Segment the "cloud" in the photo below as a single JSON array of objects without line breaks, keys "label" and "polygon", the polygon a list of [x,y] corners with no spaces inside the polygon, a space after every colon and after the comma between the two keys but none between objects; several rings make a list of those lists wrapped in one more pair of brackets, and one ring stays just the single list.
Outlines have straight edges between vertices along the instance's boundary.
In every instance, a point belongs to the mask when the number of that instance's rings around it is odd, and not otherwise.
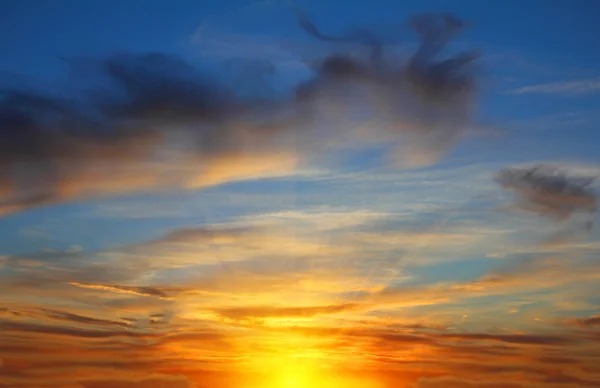
[{"label": "cloud", "polygon": [[584,80],[565,82],[558,82],[526,86],[509,92],[512,94],[550,94],[573,95],[592,94],[600,91],[600,80],[596,78]]},{"label": "cloud", "polygon": [[579,320],[579,323],[583,326],[587,327],[596,326],[600,326],[600,315],[595,315],[597,316],[594,316]]},{"label": "cloud", "polygon": [[598,326],[600,326],[600,314],[599,314],[588,317],[577,319],[573,319],[565,320],[564,322],[577,326],[585,328],[592,328]]},{"label": "cloud", "polygon": [[524,388],[524,385],[517,383],[496,382],[473,380],[465,380],[452,377],[440,377],[438,378],[427,378],[421,379],[415,384],[415,388],[492,388]]},{"label": "cloud", "polygon": [[571,253],[569,260],[565,260],[561,257],[550,257],[542,255],[516,260],[502,267],[490,270],[474,280],[459,282],[438,282],[431,284],[392,284],[375,291],[362,293],[356,295],[355,301],[382,306],[396,307],[417,306],[437,306],[458,303],[483,297],[516,295],[545,290],[554,291],[553,298],[564,298],[567,288],[576,289],[582,288],[583,292],[587,295],[586,287],[595,283],[600,276],[600,269],[597,264],[593,262],[593,256],[578,257]]},{"label": "cloud", "polygon": [[[593,245],[565,250],[553,257],[543,256],[534,248],[522,259],[508,255],[502,259],[508,266],[479,276],[468,261],[450,269],[438,264],[420,274],[396,260],[399,251],[416,246],[434,246],[449,256],[453,247],[478,245],[477,234],[503,228],[493,224],[464,222],[465,213],[457,213],[463,223],[452,224],[452,232],[424,230],[413,227],[423,223],[411,213],[319,211],[324,208],[303,212],[297,209],[291,212],[274,212],[216,225],[192,225],[167,232],[151,240],[97,252],[64,252],[6,257],[2,281],[7,297],[31,302],[26,305],[1,306],[0,354],[5,366],[0,372],[9,386],[34,387],[47,382],[96,386],[143,386],[147,384],[185,384],[183,378],[149,377],[152,373],[185,376],[200,388],[211,380],[198,368],[237,369],[244,377],[256,364],[253,355],[278,360],[288,353],[321,361],[335,370],[336,362],[373,373],[402,375],[388,386],[408,386],[420,378],[424,386],[495,387],[593,386],[597,335],[572,325],[533,327],[520,316],[493,315],[518,305],[525,313],[532,301],[543,303],[569,298],[562,286],[571,284],[573,289],[588,283],[593,293],[598,274]],[[426,176],[438,192],[445,172],[435,171]],[[386,179],[409,186],[420,176],[413,172],[401,180],[395,175]],[[451,279],[458,270],[461,278],[436,282],[426,276],[432,273]],[[379,270],[386,265],[401,272],[385,277]],[[592,256],[589,260],[578,256],[580,248]],[[236,387],[236,383],[218,384],[213,386]],[[33,302],[45,305],[42,309],[32,306]],[[534,291],[547,290],[543,297]]]},{"label": "cloud", "polygon": [[55,310],[44,308],[40,308],[36,309],[17,309],[7,310],[7,314],[19,317],[25,317],[44,320],[45,319],[61,322],[81,324],[96,326],[115,327],[129,327],[128,323],[120,321],[116,321],[85,316],[66,311]]},{"label": "cloud", "polygon": [[595,177],[577,177],[571,176],[560,170],[554,169],[548,166],[541,165],[523,169],[505,169],[498,174],[496,179],[502,188],[513,190],[522,196],[526,200],[539,206],[531,209],[543,214],[554,215],[560,219],[565,218],[578,211],[593,212],[597,210],[597,199],[595,193],[587,187],[594,181]]},{"label": "cloud", "polygon": [[346,303],[346,304],[326,306],[287,307],[265,306],[252,306],[225,308],[220,308],[215,310],[220,316],[231,319],[237,320],[251,318],[309,318],[316,315],[329,314],[334,314],[346,311],[352,311],[362,306],[352,303]]},{"label": "cloud", "polygon": [[[277,223],[244,222],[246,221],[182,228],[171,231],[151,241],[128,245],[111,251],[110,255],[117,261],[119,257],[128,258],[131,263],[137,262],[149,270],[205,266],[206,273],[213,271],[228,271],[232,273],[238,271],[278,271],[305,270],[309,257],[313,262],[340,261],[352,254],[352,249],[339,243],[335,240],[326,241],[311,233],[300,233],[297,227],[294,234]],[[295,268],[291,259],[295,259]],[[285,222],[286,227],[292,225]]]},{"label": "cloud", "polygon": [[589,187],[595,178],[568,174],[563,170],[546,165],[539,165],[534,167],[524,168],[511,168],[500,171],[496,176],[496,180],[503,189],[513,191],[517,194],[519,208],[532,213],[559,220],[571,220],[580,214],[586,215],[583,225],[573,226],[570,231],[561,233],[553,237],[545,244],[560,244],[573,235],[582,231],[589,232],[593,225],[595,214],[598,209],[598,203],[597,194]]},{"label": "cloud", "polygon": [[156,377],[136,380],[117,380],[113,379],[90,381],[82,383],[82,388],[102,388],[106,387],[121,388],[193,388],[202,387],[195,384],[186,377],[184,376],[164,376],[160,377]]},{"label": "cloud", "polygon": [[35,333],[62,336],[70,337],[93,338],[119,338],[123,337],[136,338],[143,338],[147,336],[147,334],[135,331],[121,330],[84,329],[80,328],[59,326],[50,326],[43,324],[13,321],[4,319],[5,320],[0,320],[0,326],[4,333],[16,332],[27,333]]},{"label": "cloud", "polygon": [[[252,348],[252,355],[274,359],[286,356],[285,347],[289,345],[294,353],[312,349],[328,355],[323,361],[344,360],[346,364],[355,361],[372,373],[389,373],[396,366],[401,369],[407,383],[438,383],[459,384],[450,380],[464,380],[464,387],[476,386],[480,382],[511,385],[527,382],[526,386],[543,387],[545,383],[560,381],[585,384],[593,381],[585,371],[575,375],[556,371],[555,366],[533,361],[542,354],[552,355],[552,348],[564,358],[570,358],[570,368],[582,367],[595,359],[584,355],[578,345],[585,342],[573,332],[558,335],[524,334],[453,333],[447,329],[432,330],[419,324],[393,329],[376,324],[339,327],[335,321],[326,326],[302,326],[280,327],[257,326],[241,330],[212,323],[214,330],[196,329],[184,320],[161,330],[113,328],[98,329],[96,323],[78,320],[64,326],[1,320],[0,355],[5,361],[2,370],[4,381],[23,386],[35,386],[44,382],[59,384],[79,384],[85,387],[116,386],[133,387],[176,386],[195,383],[200,387],[218,377],[214,373],[221,370],[247,380],[253,373],[246,368],[245,357],[231,358]],[[349,305],[273,309],[275,315],[269,315],[265,307],[250,308],[246,311],[226,310],[236,316],[258,315],[278,317],[307,316],[316,311],[320,313],[335,313],[353,307]],[[235,387],[237,383],[229,381],[218,386]],[[209,366],[215,369],[206,370],[200,369]],[[236,372],[232,371],[231,365],[236,365]],[[203,327],[211,323],[203,320]],[[438,381],[434,377],[447,376]]]},{"label": "cloud", "polygon": [[414,386],[416,388],[489,388],[524,388],[525,386],[519,383],[493,382],[486,380],[465,380],[452,377],[441,377],[439,378],[427,378],[419,379]]},{"label": "cloud", "polygon": [[140,286],[107,285],[97,284],[88,284],[73,282],[70,283],[70,285],[82,288],[105,291],[129,294],[143,296],[157,297],[160,299],[168,300],[172,299],[172,296],[187,291],[187,289],[178,287],[162,287]]},{"label": "cloud", "polygon": [[[153,240],[94,252],[54,252],[8,257],[3,272],[3,288],[14,291],[18,289],[22,298],[34,298],[41,292],[56,298],[81,298],[85,300],[99,300],[103,303],[110,299],[132,297],[152,298],[167,303],[208,298],[227,298],[233,295],[256,295],[273,298],[305,292],[325,296],[336,292],[360,289],[371,289],[372,285],[361,282],[360,269],[347,267],[347,259],[355,252],[349,247],[344,247],[334,241],[322,241],[309,234],[291,233],[280,225],[258,225],[233,223],[175,229]],[[174,286],[170,273],[180,278]],[[137,301],[143,305],[147,301]]]},{"label": "cloud", "polygon": [[522,345],[563,345],[570,342],[569,338],[553,336],[535,335],[523,335],[519,334],[509,335],[500,335],[469,333],[463,334],[447,334],[441,335],[441,338],[447,339],[464,340],[470,340],[500,342],[521,344]]},{"label": "cloud", "polygon": [[[403,156],[430,154],[435,159],[442,155],[472,123],[472,107],[474,102],[473,75],[467,67],[475,59],[469,53],[442,61],[435,59],[447,41],[457,33],[460,23],[448,15],[427,15],[420,18],[416,31],[423,44],[407,63],[339,55],[325,57],[315,68],[313,79],[296,85],[287,93],[296,97],[248,97],[199,72],[180,58],[160,53],[114,55],[102,60],[68,60],[69,66],[92,85],[102,84],[101,89],[83,85],[80,93],[73,94],[71,85],[58,93],[12,88],[4,89],[0,95],[0,125],[3,129],[0,144],[0,213],[6,213],[66,201],[148,190],[172,190],[204,187],[234,180],[288,174],[307,160],[315,162],[327,147],[348,142],[358,144],[374,140],[386,145],[390,138],[403,144]],[[367,136],[357,134],[357,129],[369,127]],[[364,112],[363,118],[354,118],[346,113]]]}]

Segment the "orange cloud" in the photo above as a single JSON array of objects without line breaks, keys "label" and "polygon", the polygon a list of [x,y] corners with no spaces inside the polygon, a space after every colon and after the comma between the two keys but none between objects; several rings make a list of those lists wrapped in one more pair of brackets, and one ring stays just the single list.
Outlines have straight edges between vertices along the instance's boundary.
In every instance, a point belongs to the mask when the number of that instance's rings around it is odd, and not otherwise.
[{"label": "orange cloud", "polygon": [[227,318],[239,320],[239,319],[252,318],[287,317],[292,317],[294,318],[303,317],[307,318],[322,314],[333,314],[346,311],[350,311],[359,308],[361,305],[350,303],[345,304],[328,306],[289,307],[261,306],[257,306],[221,308],[215,310],[219,315]]}]

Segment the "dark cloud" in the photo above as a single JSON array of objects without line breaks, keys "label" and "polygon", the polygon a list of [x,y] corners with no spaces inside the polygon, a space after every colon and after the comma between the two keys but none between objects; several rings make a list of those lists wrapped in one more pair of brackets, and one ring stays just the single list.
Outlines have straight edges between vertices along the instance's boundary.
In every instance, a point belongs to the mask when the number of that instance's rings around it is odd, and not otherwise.
[{"label": "dark cloud", "polygon": [[103,319],[85,316],[69,312],[44,308],[40,308],[36,309],[16,309],[12,310],[6,309],[9,314],[13,316],[35,318],[44,320],[45,319],[62,322],[80,324],[97,326],[118,327],[129,327],[129,324],[125,322]]},{"label": "dark cloud", "polygon": [[323,41],[360,43],[369,47],[371,51],[370,57],[363,61],[349,56],[337,55],[326,58],[317,68],[320,75],[328,81],[336,79],[349,79],[380,83],[392,82],[394,88],[401,88],[401,82],[407,81],[421,92],[423,97],[438,101],[458,98],[464,93],[470,92],[474,87],[472,70],[467,66],[478,57],[474,52],[465,53],[446,59],[437,59],[448,42],[463,30],[467,25],[451,14],[446,13],[434,14],[421,14],[409,20],[411,28],[420,38],[422,43],[418,50],[409,60],[406,68],[389,68],[387,63],[383,60],[382,42],[373,32],[363,29],[356,29],[350,33],[340,37],[334,37],[322,34],[303,12],[298,12],[300,23],[303,29],[313,36]]},{"label": "dark cloud", "polygon": [[486,343],[485,345],[475,344],[471,342],[456,342],[446,345],[440,345],[440,348],[457,355],[463,355],[478,354],[488,356],[508,356],[517,355],[521,349],[518,346],[499,344]]},{"label": "dark cloud", "polygon": [[583,226],[588,232],[593,224],[593,218],[597,210],[597,194],[589,187],[596,177],[578,176],[557,168],[545,165],[539,165],[528,168],[508,168],[501,171],[494,178],[503,189],[515,191],[520,208],[540,215],[547,216],[560,220],[566,220],[577,214],[585,214],[591,217]]},{"label": "dark cloud", "polygon": [[580,361],[579,360],[572,358],[567,357],[551,356],[543,356],[536,359],[540,362],[544,364],[552,364],[563,365],[576,364]]},{"label": "dark cloud", "polygon": [[194,290],[182,287],[138,286],[115,285],[103,284],[93,284],[73,282],[69,284],[77,287],[103,291],[122,293],[126,293],[141,296],[157,297],[163,299],[169,299],[176,295]]},{"label": "dark cloud", "polygon": [[[309,18],[307,14],[299,9],[295,9],[300,26],[310,35],[320,40],[341,43],[357,43],[367,45],[371,50],[370,61],[376,63],[382,59],[382,41],[377,35],[367,29],[357,28],[343,36],[335,37],[322,34],[319,30]],[[329,70],[334,72],[343,73],[350,75],[359,75],[364,74],[360,67],[350,61],[346,61],[341,57],[333,57],[329,63],[324,66],[325,71]]]},{"label": "dark cloud", "polygon": [[570,384],[577,387],[600,387],[600,380],[594,379],[585,379],[575,376],[571,376],[560,372],[556,373],[552,373],[544,379],[544,383],[549,384]]},{"label": "dark cloud", "polygon": [[425,344],[429,343],[433,345],[434,340],[425,336],[407,334],[395,333],[386,333],[384,334],[380,334],[376,337],[384,342],[391,343],[404,343]]},{"label": "dark cloud", "polygon": [[27,255],[21,255],[8,257],[4,268],[0,273],[1,284],[0,288],[19,288],[24,294],[34,290],[38,292],[42,289],[50,287],[63,288],[70,283],[95,284],[113,282],[130,282],[135,276],[134,271],[126,266],[116,266],[110,262],[93,262],[96,257],[104,252],[78,253],[58,251],[54,252],[40,252]]},{"label": "dark cloud", "polygon": [[13,332],[28,333],[34,333],[65,336],[69,337],[92,338],[117,338],[121,337],[136,338],[147,338],[149,334],[132,330],[110,330],[72,327],[60,326],[48,326],[50,325],[21,321],[16,321],[4,319],[0,321],[0,328],[3,333]]},{"label": "dark cloud", "polygon": [[[362,30],[340,39],[357,41],[372,47],[372,53],[365,59],[338,54],[324,58],[316,68],[314,79],[295,86],[287,95],[303,96],[296,100],[273,95],[269,98],[245,95],[197,69],[179,58],[161,53],[112,55],[102,60],[67,60],[68,65],[86,85],[68,85],[61,91],[52,93],[30,89],[6,88],[0,90],[0,213],[7,213],[63,201],[141,190],[169,190],[202,186],[294,168],[298,160],[319,154],[319,148],[347,138],[359,142],[367,140],[354,132],[374,117],[385,122],[371,129],[370,139],[409,136],[401,141],[406,147],[400,157],[414,156],[432,162],[438,158],[472,122],[471,108],[474,101],[473,74],[468,68],[475,56],[467,54],[444,60],[436,59],[443,47],[460,29],[461,24],[449,15],[422,15],[414,25],[422,45],[409,61],[386,60],[374,33]],[[369,111],[370,119],[348,122],[345,112],[331,113],[331,103],[348,111]],[[332,39],[319,32],[306,17],[301,17],[301,27],[320,39]],[[335,125],[323,125],[324,111],[328,119],[334,119]]]},{"label": "dark cloud", "polygon": [[471,333],[455,333],[450,334],[444,334],[439,336],[440,339],[460,340],[469,341],[487,341],[511,343],[525,345],[564,345],[572,342],[572,338],[557,336],[523,334],[493,334]]},{"label": "dark cloud", "polygon": [[502,381],[495,382],[476,380],[461,379],[453,377],[438,377],[434,378],[426,378],[420,379],[414,386],[414,388],[491,388],[523,388],[526,386],[519,383],[507,382],[500,382]]},{"label": "dark cloud", "polygon": [[147,379],[133,380],[120,380],[112,379],[83,382],[81,387],[88,388],[103,388],[107,387],[116,388],[196,388],[197,386],[184,376],[164,376],[160,377],[156,377]]},{"label": "dark cloud", "polygon": [[600,314],[596,315],[585,318],[570,320],[569,322],[575,325],[583,327],[589,327],[589,328],[593,327],[600,326]]},{"label": "dark cloud", "polygon": [[[398,65],[398,58],[386,58],[381,48],[381,42],[373,32],[358,29],[342,37],[334,37],[323,34],[304,15],[300,14],[301,25],[310,34],[321,40],[340,42],[355,42],[368,46],[370,53],[364,58],[342,54],[332,55],[317,63],[315,68],[317,76],[299,87],[297,93],[304,106],[302,113],[311,119],[326,103],[342,116],[348,118],[361,116],[363,125],[369,128],[371,139],[383,135],[377,128],[382,129],[388,137],[392,135],[393,142],[400,140],[396,154],[392,155],[395,161],[407,165],[417,165],[430,164],[438,159],[468,128],[473,126],[472,111],[475,95],[475,73],[472,65],[477,56],[473,53],[464,53],[447,59],[439,57],[448,42],[462,30],[463,24],[450,14],[432,14],[420,14],[412,20],[411,26],[422,42],[417,52],[404,63]],[[344,125],[352,127],[352,123],[347,121]]]},{"label": "dark cloud", "polygon": [[129,346],[156,346],[165,344],[201,341],[220,343],[227,338],[225,334],[211,330],[199,330],[173,326],[152,330],[141,327],[106,327],[99,328],[98,324],[78,321],[69,321],[78,325],[51,324],[47,321],[37,321],[20,319],[0,319],[1,338],[5,344],[9,345],[11,335],[26,336],[29,345],[37,344],[41,345],[53,338],[68,337],[73,341],[102,340],[106,344]]}]

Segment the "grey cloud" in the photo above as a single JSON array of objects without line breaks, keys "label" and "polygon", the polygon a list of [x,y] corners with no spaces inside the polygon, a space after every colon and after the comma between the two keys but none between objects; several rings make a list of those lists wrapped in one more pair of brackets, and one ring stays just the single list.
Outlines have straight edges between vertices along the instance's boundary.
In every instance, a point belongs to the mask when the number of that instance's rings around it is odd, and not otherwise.
[{"label": "grey cloud", "polygon": [[130,294],[142,296],[156,297],[162,299],[169,299],[176,295],[192,290],[181,287],[171,287],[149,286],[132,286],[108,284],[96,284],[72,282],[71,285],[77,287],[96,290]]},{"label": "grey cloud", "polygon": [[420,378],[413,388],[491,388],[524,388],[525,386],[519,383],[514,382],[493,382],[476,380],[462,379],[454,377],[438,377],[434,378]]},{"label": "grey cloud", "polygon": [[586,328],[592,328],[598,326],[600,326],[600,314],[599,314],[588,317],[576,319],[569,320],[568,323],[578,326]]},{"label": "grey cloud", "polygon": [[440,336],[440,339],[465,340],[482,341],[489,341],[510,343],[526,345],[562,345],[569,344],[573,340],[571,338],[556,336],[524,334],[490,334],[468,333],[462,333],[460,334],[445,334]]},{"label": "grey cloud", "polygon": [[154,378],[135,380],[126,380],[110,379],[102,381],[102,380],[91,381],[82,383],[82,387],[87,388],[103,388],[109,386],[113,388],[160,388],[164,387],[175,388],[193,388],[197,386],[184,376],[164,376],[160,378]]},{"label": "grey cloud", "polygon": [[[538,165],[527,168],[508,168],[501,171],[495,177],[498,184],[505,190],[513,191],[516,195],[517,207],[528,212],[561,221],[570,221],[569,229],[561,232],[553,236],[543,244],[550,245],[561,244],[579,234],[589,233],[593,226],[598,206],[597,195],[590,186],[596,177],[578,176],[548,165]],[[582,214],[585,219],[580,219]]]},{"label": "grey cloud", "polygon": [[524,201],[535,206],[527,209],[546,215],[552,215],[562,219],[570,216],[577,211],[592,212],[597,210],[597,196],[589,187],[596,177],[580,177],[569,175],[564,171],[544,165],[539,165],[529,168],[511,168],[500,171],[496,177],[497,182],[505,189],[515,191]]},{"label": "grey cloud", "polygon": [[119,321],[97,318],[77,314],[65,311],[43,308],[37,309],[18,309],[8,310],[9,314],[18,317],[26,317],[40,319],[47,319],[60,322],[98,326],[113,327],[129,327],[128,323]]},{"label": "grey cloud", "polygon": [[[257,97],[240,95],[239,91],[200,72],[181,59],[161,53],[112,55],[102,60],[69,60],[68,64],[81,79],[96,87],[83,86],[80,93],[70,92],[72,85],[55,94],[28,89],[4,88],[0,92],[0,214],[59,202],[143,190],[170,190],[214,184],[233,178],[266,173],[275,167],[252,166],[252,161],[288,153],[300,159],[318,155],[321,145],[348,138],[359,143],[367,139],[353,133],[375,117],[384,124],[370,127],[369,131],[381,131],[367,138],[390,137],[404,145],[404,151],[396,156],[405,157],[412,154],[432,162],[441,156],[473,122],[472,108],[475,101],[474,76],[468,65],[476,58],[469,53],[445,60],[435,59],[444,46],[463,26],[450,16],[433,14],[420,17],[414,28],[421,40],[421,47],[407,63],[388,60],[379,54],[363,59],[337,54],[324,58],[316,68],[313,79],[294,86],[287,95],[300,98],[263,97],[257,89]],[[344,112],[332,113],[331,103],[350,111],[366,111],[371,118],[348,121]],[[379,49],[374,33],[363,31],[343,39],[355,39]],[[300,24],[319,39],[327,39],[305,17]],[[325,116],[337,124],[332,126],[322,125]],[[221,166],[216,177],[210,167]]]}]

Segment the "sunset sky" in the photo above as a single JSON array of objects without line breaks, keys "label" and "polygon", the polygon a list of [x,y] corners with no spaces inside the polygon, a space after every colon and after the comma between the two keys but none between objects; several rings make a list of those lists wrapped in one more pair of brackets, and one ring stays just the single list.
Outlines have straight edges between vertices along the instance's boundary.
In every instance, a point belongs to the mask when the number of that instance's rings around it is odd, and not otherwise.
[{"label": "sunset sky", "polygon": [[[598,47],[600,2],[523,0],[303,1],[122,0],[0,0],[0,388],[542,388],[600,387],[600,244],[594,194],[600,183],[600,145],[600,51]],[[511,179],[535,165],[556,168],[574,179],[589,178],[590,186],[553,191]],[[440,57],[414,58],[447,38],[426,20],[455,25],[448,19],[410,19],[417,14],[449,11],[468,25],[449,40]],[[448,57],[468,59],[458,67],[433,66]],[[383,59],[376,60],[372,36],[378,36]],[[296,11],[311,21],[299,26]]]}]

